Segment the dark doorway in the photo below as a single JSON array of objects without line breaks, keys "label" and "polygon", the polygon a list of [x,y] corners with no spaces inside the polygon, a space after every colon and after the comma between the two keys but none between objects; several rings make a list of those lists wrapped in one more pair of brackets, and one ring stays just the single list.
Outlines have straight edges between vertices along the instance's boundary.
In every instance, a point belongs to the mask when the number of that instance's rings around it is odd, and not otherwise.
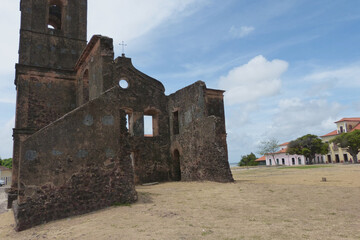
[{"label": "dark doorway", "polygon": [[173,180],[175,181],[179,181],[181,180],[181,176],[180,159],[180,154],[178,150],[176,150],[178,149],[174,150],[173,157]]},{"label": "dark doorway", "polygon": [[332,163],[331,155],[327,155],[328,161],[328,163]]},{"label": "dark doorway", "polygon": [[335,156],[336,163],[339,163],[340,162],[339,155],[337,153]]},{"label": "dark doorway", "polygon": [[344,162],[348,162],[348,158],[347,154],[344,154]]}]

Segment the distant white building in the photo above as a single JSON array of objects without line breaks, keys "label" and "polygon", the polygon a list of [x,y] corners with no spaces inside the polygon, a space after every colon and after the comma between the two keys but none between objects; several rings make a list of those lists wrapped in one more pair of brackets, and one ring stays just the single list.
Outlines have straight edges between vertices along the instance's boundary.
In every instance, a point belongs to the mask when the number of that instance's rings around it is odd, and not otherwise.
[{"label": "distant white building", "polygon": [[[309,161],[302,155],[292,155],[287,153],[287,147],[289,143],[290,142],[287,142],[280,145],[280,149],[278,152],[274,153],[265,154],[266,161],[266,165],[268,166],[277,165],[291,166],[302,165],[306,165]],[[324,163],[324,159],[321,155],[317,154],[314,159],[313,163]]]}]

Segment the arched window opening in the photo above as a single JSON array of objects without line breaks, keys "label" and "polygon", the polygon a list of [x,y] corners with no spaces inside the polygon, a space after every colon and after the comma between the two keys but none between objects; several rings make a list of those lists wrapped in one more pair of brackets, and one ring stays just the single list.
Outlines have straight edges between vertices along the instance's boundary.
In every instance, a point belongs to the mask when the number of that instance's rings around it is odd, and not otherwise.
[{"label": "arched window opening", "polygon": [[49,9],[48,28],[51,29],[61,30],[62,24],[62,6],[61,1],[50,1]]},{"label": "arched window opening", "polygon": [[83,75],[83,102],[85,103],[89,101],[89,74],[88,70],[86,70]]},{"label": "arched window opening", "polygon": [[176,181],[180,181],[181,179],[181,175],[180,158],[180,154],[178,150],[176,148],[173,153],[173,180]]}]

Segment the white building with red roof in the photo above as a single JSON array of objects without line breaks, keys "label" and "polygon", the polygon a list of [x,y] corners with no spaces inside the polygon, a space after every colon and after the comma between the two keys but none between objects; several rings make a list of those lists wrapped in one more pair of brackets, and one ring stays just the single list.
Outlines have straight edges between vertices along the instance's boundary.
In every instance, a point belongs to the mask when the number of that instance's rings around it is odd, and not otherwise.
[{"label": "white building with red roof", "polygon": [[302,155],[292,155],[287,153],[287,147],[289,143],[289,142],[284,143],[279,145],[280,149],[278,152],[265,154],[266,161],[266,165],[268,166],[277,165],[291,166],[300,165],[304,165],[306,164],[306,160],[304,156]]},{"label": "white building with red roof", "polygon": [[[291,154],[287,153],[287,149],[288,145],[291,142],[286,142],[284,143],[279,145],[280,149],[278,152],[265,154],[266,155],[261,158],[265,158],[267,166],[278,165],[291,166],[306,165],[308,162],[305,156],[301,155]],[[319,154],[316,154],[313,162],[314,164],[318,164],[325,163],[324,158],[324,157]]]},{"label": "white building with red roof", "polygon": [[[329,143],[329,146],[330,150],[328,154],[325,157],[327,163],[333,163],[352,162],[353,160],[350,154],[344,149],[340,148],[332,143],[328,142],[337,136],[343,133],[351,132],[355,130],[360,130],[360,118],[343,118],[340,120],[335,122],[336,126],[337,124],[337,129],[329,133],[322,136],[320,136],[323,142]],[[360,159],[360,153],[357,158]]]}]

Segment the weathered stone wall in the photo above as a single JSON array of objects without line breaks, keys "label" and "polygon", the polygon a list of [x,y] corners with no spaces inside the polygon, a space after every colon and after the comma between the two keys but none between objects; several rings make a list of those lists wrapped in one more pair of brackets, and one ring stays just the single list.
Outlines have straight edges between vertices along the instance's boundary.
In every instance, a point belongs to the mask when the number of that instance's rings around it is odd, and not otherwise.
[{"label": "weathered stone wall", "polygon": [[[168,104],[169,112],[179,111],[179,127],[180,133],[183,128],[188,126],[192,121],[196,119],[200,119],[205,117],[207,112],[206,109],[205,94],[206,86],[204,82],[199,81],[180,90],[175,93],[170,95],[168,98],[169,103]],[[170,126],[173,130],[173,120],[171,115],[170,122]],[[176,136],[172,131],[172,137]]]},{"label": "weathered stone wall", "polygon": [[[171,150],[173,158],[172,165],[173,175],[176,175],[177,169],[176,153],[179,153],[181,180],[187,181],[204,180],[223,182],[231,182],[233,180],[228,161],[224,114],[223,105],[221,106],[222,100],[222,91],[211,92],[217,97],[209,96],[209,91],[215,91],[207,89],[204,82],[199,81],[169,96],[169,112],[178,112],[178,118],[179,132],[176,134],[173,129],[175,124],[174,115],[170,113],[171,141]],[[215,107],[221,107],[219,110]]]},{"label": "weathered stone wall", "polygon": [[[157,181],[165,181],[169,180],[170,164],[171,160],[169,150],[170,146],[169,141],[169,124],[167,108],[167,100],[164,87],[160,82],[144,74],[136,69],[131,63],[131,59],[124,57],[120,57],[115,60],[112,85],[118,85],[121,79],[128,81],[128,88],[120,88],[121,92],[118,96],[122,109],[125,109],[129,115],[129,120],[130,124],[129,128],[131,149],[134,161],[135,175],[135,179],[136,183],[141,183]],[[144,115],[153,115],[153,136],[144,136]]]},{"label": "weathered stone wall", "polygon": [[94,99],[100,96],[105,90],[109,89],[114,86],[113,81],[113,66],[114,58],[113,45],[113,41],[111,38],[105,37],[98,35],[94,35],[87,46],[84,51],[76,65],[77,77],[77,86],[78,106],[86,102],[86,101]]},{"label": "weathered stone wall", "polygon": [[[94,36],[77,63],[78,78],[80,79],[84,71],[88,70],[90,77],[89,85],[90,99],[95,98],[107,90],[117,86],[119,93],[117,97],[119,100],[120,108],[126,111],[129,121],[128,125],[130,138],[131,153],[135,171],[135,179],[136,183],[141,183],[157,181],[165,181],[169,180],[169,168],[171,160],[169,150],[170,146],[169,141],[169,131],[167,107],[167,100],[164,87],[160,82],[146,75],[135,68],[132,64],[130,59],[123,56],[113,60],[113,56],[112,39],[101,36]],[[144,136],[144,115],[151,115],[153,118],[153,136]],[[129,84],[127,88],[118,88],[120,79],[125,81]]]},{"label": "weathered stone wall", "polygon": [[172,146],[172,149],[178,149],[180,153],[181,180],[186,181],[194,181],[203,180],[221,182],[232,182],[233,180],[229,165],[226,144],[226,139],[222,138],[222,130],[221,119],[214,116],[210,116],[202,119],[197,119],[183,129],[182,133],[178,136]]},{"label": "weathered stone wall", "polygon": [[[71,1],[67,0],[20,0],[21,19],[19,53],[19,61],[16,67],[16,74],[15,83],[17,91],[16,121],[13,136],[14,140],[13,159],[13,177],[12,188],[9,195],[9,206],[16,195],[18,184],[18,172],[20,153],[20,142],[25,140],[29,136],[43,127],[67,113],[76,107],[75,88],[75,74],[74,67],[82,51],[86,47],[87,27],[87,0]],[[59,29],[50,29],[48,25],[50,17],[50,6],[57,5],[61,7],[61,25]]]},{"label": "weathered stone wall", "polygon": [[16,67],[16,80],[17,94],[16,117],[15,128],[13,134],[14,139],[13,160],[13,178],[12,187],[14,191],[17,189],[17,181],[20,141],[24,140],[30,135],[54,121],[75,108],[76,107],[75,92],[75,75],[73,71],[57,70],[51,70],[44,68],[32,67],[18,64]]},{"label": "weathered stone wall", "polygon": [[18,199],[14,204],[14,212],[17,224],[16,229],[21,230],[52,220],[96,210],[117,203],[133,203],[137,198],[134,186],[134,177],[130,154],[130,148],[126,124],[125,113],[120,109],[119,102],[113,90],[67,114],[55,122],[32,135],[21,144],[21,154],[19,180],[20,187]]},{"label": "weathered stone wall", "polygon": [[48,24],[50,1],[46,0],[22,0],[20,5],[21,15],[20,43],[19,50],[19,64],[60,69],[73,69],[82,51],[86,47],[87,23],[87,0],[79,0],[75,1],[69,0],[59,0],[55,2],[62,4],[62,18],[61,29],[52,29],[48,28]]},{"label": "weathered stone wall", "polygon": [[75,77],[74,72],[68,71],[52,71],[48,69],[29,67],[21,65],[17,65],[17,76],[16,83],[18,91],[17,98],[17,107],[16,128],[25,128],[38,130],[54,121],[75,108],[76,107],[75,90]]}]

